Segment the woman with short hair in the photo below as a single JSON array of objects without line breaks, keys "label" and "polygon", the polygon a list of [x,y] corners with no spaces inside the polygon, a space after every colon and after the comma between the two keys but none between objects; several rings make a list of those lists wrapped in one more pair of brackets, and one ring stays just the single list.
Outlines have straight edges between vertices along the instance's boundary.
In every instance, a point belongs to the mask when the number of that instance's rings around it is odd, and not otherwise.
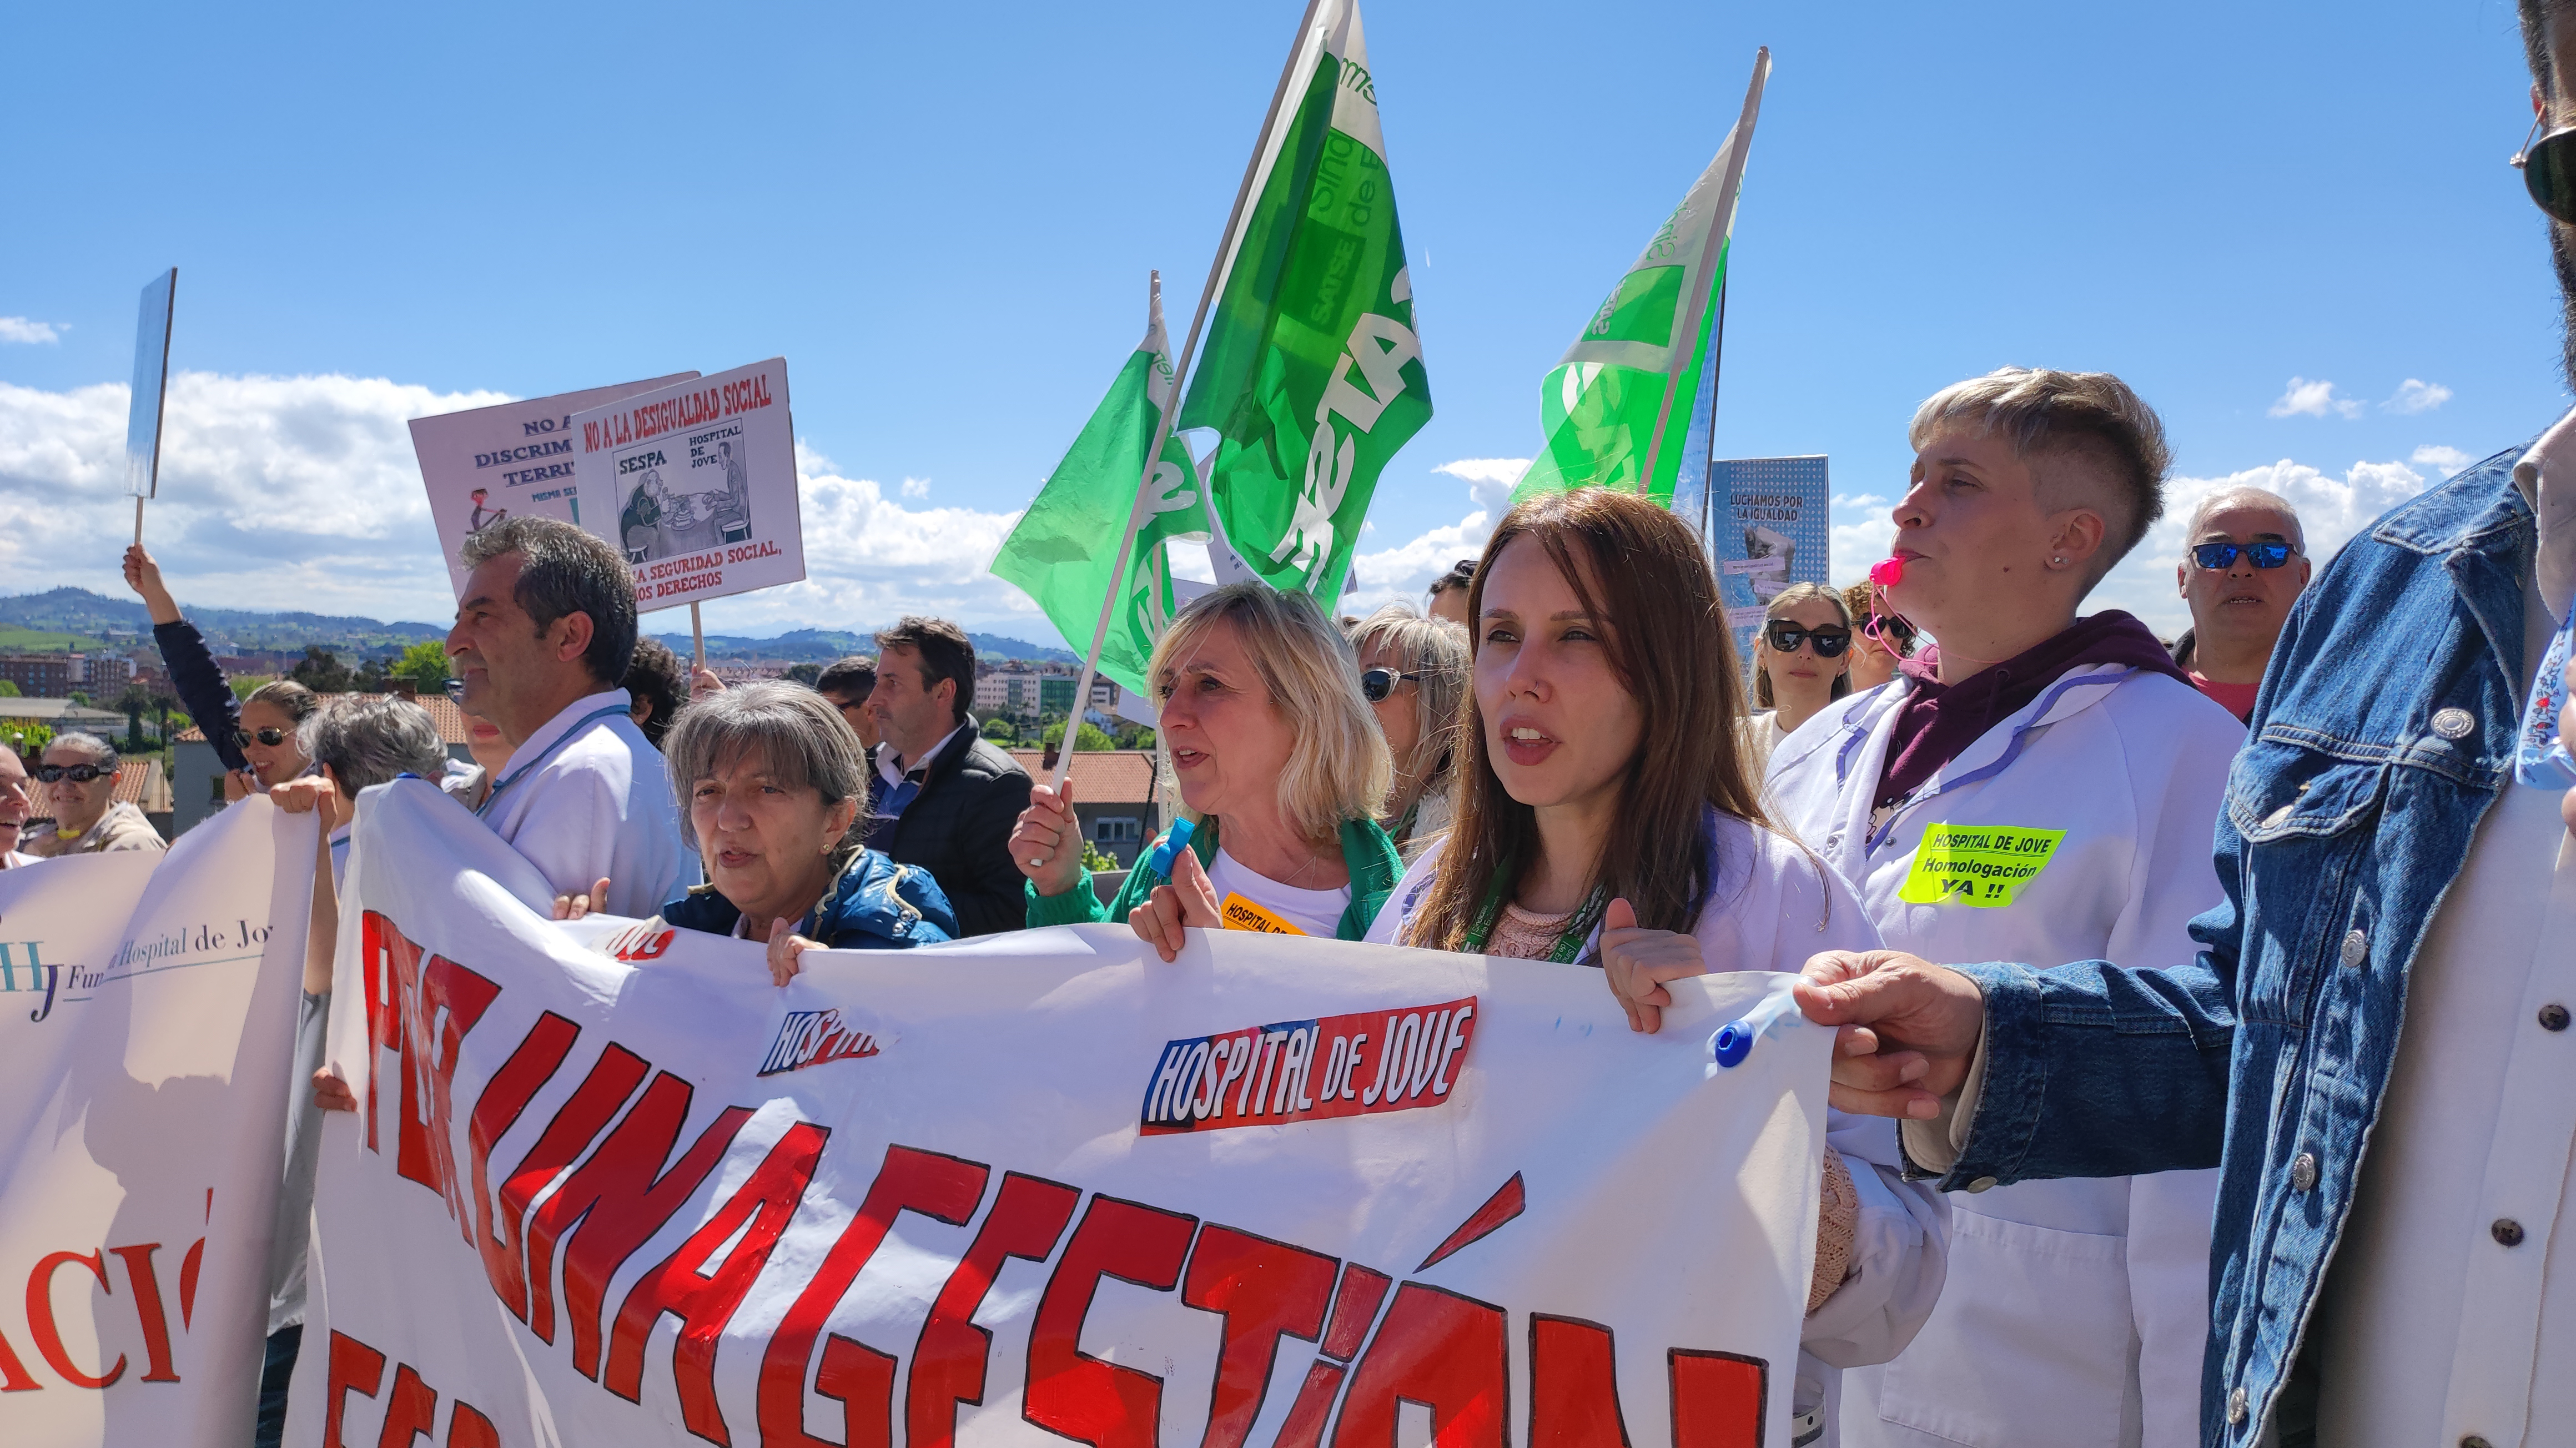
[{"label": "woman with short hair", "polygon": [[857,822],[867,796],[867,764],[855,737],[821,696],[801,685],[764,680],[697,699],[680,710],[663,744],[684,837],[700,854],[708,880],[665,906],[660,916],[672,926],[768,943],[772,977],[782,985],[798,971],[797,956],[805,949],[898,949],[956,939],[960,928],[946,895],[927,871],[866,847]]},{"label": "woman with short hair", "polygon": [[[1386,943],[1602,967],[1636,1029],[1654,1030],[1670,997],[1658,981],[1715,970],[1795,973],[1818,950],[1875,948],[1878,938],[1847,883],[1766,822],[1756,779],[1736,742],[1743,692],[1716,580],[1694,530],[1644,496],[1588,487],[1529,500],[1504,516],[1474,576],[1472,692],[1460,730],[1456,823],[1408,872],[1368,938]],[[1943,1278],[1945,1212],[1936,1192],[1903,1182],[1893,1134],[1883,1122],[1831,1112],[1821,1161],[1822,1215],[1801,1354],[1790,1394],[1797,1443],[1831,1441],[1838,1369],[1893,1357],[1929,1313]]]},{"label": "woman with short hair", "polygon": [[1848,585],[1842,592],[1846,612],[1855,629],[1848,672],[1851,693],[1863,692],[1890,682],[1915,648],[1917,635],[1913,625],[1886,608],[1876,595],[1875,585],[1865,582]]},{"label": "woman with short hair", "polygon": [[298,727],[298,747],[316,771],[332,783],[338,796],[335,808],[327,814],[333,888],[344,882],[357,796],[363,790],[408,774],[436,783],[444,779],[449,756],[434,719],[422,705],[397,695],[338,695],[309,713]]},{"label": "woman with short hair", "polygon": [[1080,860],[1082,834],[1070,795],[1037,786],[1010,839],[1011,856],[1027,878],[1029,927],[1124,919],[1168,961],[1176,957],[1186,928],[1237,928],[1355,940],[1364,936],[1402,868],[1393,843],[1377,822],[1393,773],[1388,746],[1365,699],[1351,651],[1311,598],[1250,582],[1221,587],[1191,602],[1168,625],[1146,668],[1159,708],[1157,747],[1183,816],[1196,831],[1168,874],[1140,862],[1111,903],[1101,903]]},{"label": "woman with short hair", "polygon": [[1356,625],[1350,637],[1361,671],[1362,694],[1372,707],[1393,759],[1393,783],[1380,818],[1407,864],[1450,826],[1455,731],[1467,693],[1468,644],[1465,629],[1456,623],[1423,615],[1400,601],[1383,606]]},{"label": "woman with short hair", "polygon": [[298,728],[315,710],[320,698],[306,686],[286,679],[272,680],[239,699],[199,632],[175,603],[152,556],[138,544],[130,546],[124,558],[125,580],[144,600],[154,627],[154,638],[181,703],[227,769],[224,794],[228,803],[305,774],[310,766],[298,743]]},{"label": "woman with short hair", "polygon": [[1840,596],[1819,583],[1804,582],[1790,585],[1770,601],[1753,647],[1753,703],[1757,711],[1745,720],[1741,729],[1753,769],[1758,779],[1777,744],[1830,703],[1850,692],[1851,617]]}]

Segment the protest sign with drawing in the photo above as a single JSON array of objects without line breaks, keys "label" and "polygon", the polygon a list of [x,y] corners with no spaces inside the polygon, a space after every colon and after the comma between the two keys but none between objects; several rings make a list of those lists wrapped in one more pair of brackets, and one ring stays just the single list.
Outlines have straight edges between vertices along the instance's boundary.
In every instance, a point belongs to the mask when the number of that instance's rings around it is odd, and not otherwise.
[{"label": "protest sign with drawing", "polygon": [[800,510],[785,361],[777,358],[613,402],[572,416],[570,444],[582,504],[580,525],[615,543],[633,567],[638,610],[646,612],[804,579]]},{"label": "protest sign with drawing", "polygon": [[700,376],[691,372],[413,419],[408,424],[452,585],[460,595],[468,572],[458,562],[464,542],[475,531],[510,516],[545,516],[578,523],[570,423],[575,414],[641,393],[665,388]]},{"label": "protest sign with drawing", "polygon": [[1662,1033],[1635,1035],[1596,972],[1541,962],[1207,930],[1168,965],[1123,926],[1062,927],[900,952],[811,952],[788,987],[772,986],[758,944],[624,920],[548,921],[544,880],[424,783],[370,791],[349,873],[329,1057],[364,1105],[327,1125],[316,1198],[313,1309],[287,1443],[744,1444],[964,1448],[1385,1448],[1397,1442],[1452,1448],[1722,1448],[1784,1442],[1816,1233],[1830,1033],[1787,1014],[1754,1048],[1727,1030],[1782,1014],[1790,978],[1755,972],[1675,981]]},{"label": "protest sign with drawing", "polygon": [[186,834],[166,854],[119,852],[65,857],[0,872],[0,1223],[0,1444],[237,1446],[248,1438],[266,1328],[294,1028],[315,859],[315,816],[288,817],[255,795]]},{"label": "protest sign with drawing", "polygon": [[1828,583],[1831,503],[1828,460],[1823,454],[1791,457],[1712,460],[1708,465],[1708,497],[1712,516],[1710,546],[1718,567],[1727,616],[1740,651],[1749,651],[1753,632],[1760,628],[1768,602],[1796,582]]}]

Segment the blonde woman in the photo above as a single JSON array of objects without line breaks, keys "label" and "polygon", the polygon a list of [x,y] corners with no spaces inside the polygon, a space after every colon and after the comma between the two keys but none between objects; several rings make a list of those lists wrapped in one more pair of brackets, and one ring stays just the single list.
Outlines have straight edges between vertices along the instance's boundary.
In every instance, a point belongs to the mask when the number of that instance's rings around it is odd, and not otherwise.
[{"label": "blonde woman", "polygon": [[1451,817],[1455,734],[1467,697],[1469,646],[1465,628],[1444,619],[1428,618],[1404,603],[1389,603],[1354,628],[1351,641],[1359,663],[1362,695],[1370,703],[1392,756],[1394,777],[1381,817],[1403,860],[1410,865],[1428,843],[1447,831]]},{"label": "blonde woman", "polygon": [[1393,842],[1375,820],[1393,777],[1389,749],[1364,698],[1352,652],[1310,598],[1249,582],[1221,588],[1192,602],[1170,623],[1147,666],[1157,702],[1162,775],[1176,784],[1181,815],[1197,827],[1168,876],[1144,863],[1132,870],[1115,900],[1103,906],[1079,860],[1081,836],[1071,797],[1038,785],[1009,842],[1012,858],[1029,880],[1026,924],[1040,926],[1124,919],[1168,961],[1176,957],[1186,928],[1239,928],[1357,940],[1365,934],[1402,870]]},{"label": "blonde woman", "polygon": [[1764,625],[1754,644],[1753,701],[1757,710],[1741,725],[1741,734],[1756,773],[1766,769],[1774,747],[1837,698],[1850,692],[1851,617],[1840,595],[1822,584],[1796,583],[1772,599],[1766,609]]}]

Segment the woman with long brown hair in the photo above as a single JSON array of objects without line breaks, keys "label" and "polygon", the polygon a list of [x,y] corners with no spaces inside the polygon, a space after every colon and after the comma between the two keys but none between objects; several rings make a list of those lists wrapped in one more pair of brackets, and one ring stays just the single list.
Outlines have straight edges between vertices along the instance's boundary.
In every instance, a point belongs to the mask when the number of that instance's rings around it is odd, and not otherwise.
[{"label": "woman with long brown hair", "polygon": [[[1472,690],[1459,732],[1455,824],[1400,881],[1370,940],[1603,967],[1637,1030],[1653,1029],[1669,996],[1651,982],[1710,969],[1795,972],[1818,950],[1874,948],[1878,937],[1846,883],[1767,823],[1734,726],[1743,695],[1715,578],[1692,530],[1646,498],[1595,488],[1532,499],[1507,514],[1488,544],[1470,587]],[[1830,1441],[1839,1369],[1892,1358],[1929,1313],[1944,1274],[1946,1210],[1934,1192],[1902,1182],[1892,1129],[1833,1112],[1824,1163],[1825,1209],[1793,1403],[1801,1442]]]}]

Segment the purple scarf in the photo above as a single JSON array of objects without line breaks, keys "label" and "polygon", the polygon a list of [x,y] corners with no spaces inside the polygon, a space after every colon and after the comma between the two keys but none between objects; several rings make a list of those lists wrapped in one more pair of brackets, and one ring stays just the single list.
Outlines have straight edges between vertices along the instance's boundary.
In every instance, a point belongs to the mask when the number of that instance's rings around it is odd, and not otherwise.
[{"label": "purple scarf", "polygon": [[2025,653],[1950,685],[1936,679],[1937,648],[1900,663],[1912,686],[1895,722],[1873,806],[1883,807],[1907,796],[1998,723],[2030,705],[2050,685],[2079,666],[2115,663],[2164,674],[2191,688],[2191,681],[2147,627],[2129,613],[2114,610],[2083,618]]}]

